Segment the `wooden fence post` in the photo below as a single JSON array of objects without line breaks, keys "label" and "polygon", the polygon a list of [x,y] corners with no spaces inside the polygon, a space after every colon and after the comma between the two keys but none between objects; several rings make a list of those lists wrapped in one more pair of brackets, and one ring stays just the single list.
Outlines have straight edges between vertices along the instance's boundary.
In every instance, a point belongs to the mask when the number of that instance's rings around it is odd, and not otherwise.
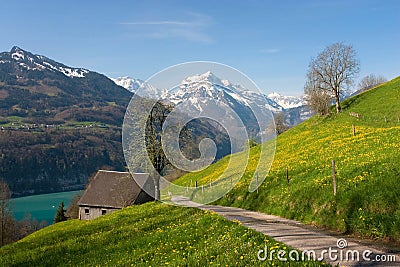
[{"label": "wooden fence post", "polygon": [[257,190],[256,188],[257,194],[259,192],[258,187],[259,187],[258,184],[258,173],[256,173],[256,182]]},{"label": "wooden fence post", "polygon": [[337,194],[337,186],[336,173],[337,175],[335,165],[335,160],[332,160],[332,172],[333,182],[334,190],[334,194],[335,198]]},{"label": "wooden fence post", "polygon": [[352,124],[352,133],[354,137],[356,135],[356,131],[355,126],[356,125]]}]

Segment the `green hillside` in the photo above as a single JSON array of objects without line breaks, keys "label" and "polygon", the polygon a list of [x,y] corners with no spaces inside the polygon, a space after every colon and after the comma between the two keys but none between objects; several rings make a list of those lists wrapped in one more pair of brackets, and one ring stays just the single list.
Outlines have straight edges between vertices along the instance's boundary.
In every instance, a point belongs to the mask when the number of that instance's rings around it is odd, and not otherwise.
[{"label": "green hillside", "polygon": [[[257,260],[257,252],[267,246],[276,250],[283,249],[289,253],[290,248],[267,237],[262,234],[246,228],[235,222],[228,221],[213,213],[190,208],[177,207],[153,202],[142,205],[130,207],[102,217],[92,221],[84,221],[74,220],[55,224],[32,234],[16,243],[0,248],[0,266],[210,266],[267,266],[288,266],[278,260],[263,262]],[[321,266],[320,262],[292,262],[290,266]]]},{"label": "green hillside", "polygon": [[[243,179],[226,195],[216,202],[219,204],[244,208],[282,216],[348,233],[353,233],[375,238],[389,238],[393,240],[400,241],[400,103],[400,77],[343,102],[343,112],[325,117],[316,116],[278,136],[275,158],[270,171],[258,192],[248,193],[249,183],[253,175],[260,152],[260,146],[251,149],[249,164]],[[225,158],[201,172],[188,174],[175,182],[185,186],[196,180],[200,185],[209,183],[210,179],[216,180],[224,170],[230,159],[234,160],[241,157],[236,154]],[[333,194],[332,169],[332,160],[336,160],[338,191],[336,199]],[[289,170],[290,182],[290,194],[288,188],[286,174],[287,166]],[[194,195],[194,199],[201,197],[201,189]],[[352,125],[355,125],[356,135],[352,135]],[[238,166],[243,164],[239,162],[234,163]]]}]

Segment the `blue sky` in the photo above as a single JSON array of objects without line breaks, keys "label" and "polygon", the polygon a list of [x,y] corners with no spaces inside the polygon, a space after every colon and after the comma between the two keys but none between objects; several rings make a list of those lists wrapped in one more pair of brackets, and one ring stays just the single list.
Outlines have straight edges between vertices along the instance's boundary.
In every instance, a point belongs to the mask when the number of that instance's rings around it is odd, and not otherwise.
[{"label": "blue sky", "polygon": [[382,75],[389,79],[400,76],[400,1],[395,0],[357,1],[346,0],[342,1],[216,1],[205,0],[199,1],[38,1],[1,0],[2,14],[0,18],[0,51],[8,51],[15,45],[37,54],[42,54],[70,66],[82,67],[102,73],[110,77],[128,76],[144,79],[169,66],[189,61],[205,60],[218,62],[232,66],[246,74],[266,93],[274,91],[289,95],[302,95],[308,63],[329,44],[340,42],[353,45],[358,54],[361,68],[359,79],[370,73]]}]

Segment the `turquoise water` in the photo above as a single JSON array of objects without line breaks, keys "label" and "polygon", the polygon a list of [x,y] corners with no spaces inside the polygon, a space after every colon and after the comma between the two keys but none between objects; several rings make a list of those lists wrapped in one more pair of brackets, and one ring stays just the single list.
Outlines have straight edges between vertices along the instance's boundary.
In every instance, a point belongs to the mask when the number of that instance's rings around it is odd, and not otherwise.
[{"label": "turquoise water", "polygon": [[10,203],[16,220],[22,220],[26,213],[30,213],[33,218],[39,221],[45,220],[48,224],[52,224],[59,204],[64,201],[65,210],[69,204],[71,200],[75,195],[82,191],[70,191],[68,192],[54,193],[29,196],[11,199]]}]

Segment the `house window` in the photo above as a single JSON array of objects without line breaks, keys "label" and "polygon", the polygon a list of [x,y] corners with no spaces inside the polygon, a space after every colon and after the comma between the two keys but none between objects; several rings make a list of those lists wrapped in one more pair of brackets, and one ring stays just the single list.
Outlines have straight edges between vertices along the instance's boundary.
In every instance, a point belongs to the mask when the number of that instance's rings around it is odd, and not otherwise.
[{"label": "house window", "polygon": [[84,210],[86,215],[90,214],[89,213],[89,208],[85,208],[85,210]]},{"label": "house window", "polygon": [[102,215],[104,215],[108,212],[106,211],[108,210],[102,209],[101,213],[102,211]]}]

